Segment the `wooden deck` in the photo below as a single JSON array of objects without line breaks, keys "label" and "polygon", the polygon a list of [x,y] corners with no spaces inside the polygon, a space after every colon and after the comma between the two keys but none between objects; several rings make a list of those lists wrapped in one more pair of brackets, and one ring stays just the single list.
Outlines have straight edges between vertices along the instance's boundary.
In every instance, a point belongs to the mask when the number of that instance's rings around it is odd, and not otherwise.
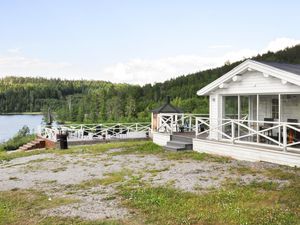
[{"label": "wooden deck", "polygon": [[157,144],[162,146],[166,146],[172,140],[172,136],[179,137],[183,137],[191,139],[193,145],[192,147],[194,151],[231,157],[239,160],[256,161],[262,161],[284,165],[300,167],[300,149],[296,148],[287,148],[287,151],[283,151],[283,149],[277,146],[268,144],[258,146],[253,143],[238,142],[232,143],[229,141],[221,140],[223,141],[210,140],[203,136],[201,137],[195,138],[195,132],[173,133],[172,135],[168,133],[163,133],[155,132],[152,134],[153,138],[153,142]]},{"label": "wooden deck", "polygon": [[233,144],[229,142],[225,141],[218,141],[203,139],[193,139],[193,150],[198,152],[202,152],[219,155],[231,157],[235,159],[241,160],[252,161],[262,161],[284,165],[300,167],[300,151],[294,148],[290,148],[285,151],[275,146],[268,145],[264,146],[256,146],[252,144],[240,143],[235,143]]}]

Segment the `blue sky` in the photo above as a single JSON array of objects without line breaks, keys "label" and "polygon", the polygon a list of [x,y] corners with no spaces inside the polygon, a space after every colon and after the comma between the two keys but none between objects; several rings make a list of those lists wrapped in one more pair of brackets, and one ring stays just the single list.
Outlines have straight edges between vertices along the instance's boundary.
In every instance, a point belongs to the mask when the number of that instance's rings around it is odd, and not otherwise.
[{"label": "blue sky", "polygon": [[150,82],[162,81],[181,75],[221,65],[227,60],[233,61],[269,50],[276,50],[300,43],[299,15],[300,1],[292,1],[208,1],[144,0],[59,0],[25,0],[0,0],[0,76],[12,75],[57,77],[71,79],[93,79],[142,84]]}]

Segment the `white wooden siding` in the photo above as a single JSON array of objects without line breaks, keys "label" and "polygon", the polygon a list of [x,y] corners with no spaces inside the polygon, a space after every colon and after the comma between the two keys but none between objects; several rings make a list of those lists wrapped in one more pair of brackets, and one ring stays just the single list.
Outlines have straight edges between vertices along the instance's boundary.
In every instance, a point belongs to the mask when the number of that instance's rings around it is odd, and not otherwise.
[{"label": "white wooden siding", "polygon": [[[221,106],[222,104],[222,98],[220,95],[216,94],[210,96],[210,107],[209,111],[210,121],[210,125],[213,127],[217,127],[220,123],[221,122],[218,118],[222,118],[222,108],[217,106]],[[218,132],[214,131],[210,131],[209,138],[214,140],[218,140],[220,135],[219,134]]]},{"label": "white wooden siding", "polygon": [[164,146],[168,143],[167,142],[171,140],[171,135],[169,134],[154,132],[152,134],[153,138],[153,142],[158,145],[163,146]]},{"label": "white wooden siding", "polygon": [[193,150],[198,152],[202,152],[219,155],[231,157],[235,159],[241,160],[254,161],[264,161],[278,164],[291,166],[295,166],[300,167],[300,154],[284,152],[273,150],[268,150],[251,146],[245,147],[247,146],[230,144],[214,141],[210,141],[198,139],[193,139]]},{"label": "white wooden siding", "polygon": [[253,72],[248,71],[241,76],[241,81],[233,82],[232,79],[227,88],[215,90],[214,94],[230,95],[231,94],[247,94],[280,93],[300,93],[300,87],[292,84],[290,83],[283,85],[280,79],[272,77],[271,75],[268,77],[264,77],[262,73],[257,71],[251,71]]}]

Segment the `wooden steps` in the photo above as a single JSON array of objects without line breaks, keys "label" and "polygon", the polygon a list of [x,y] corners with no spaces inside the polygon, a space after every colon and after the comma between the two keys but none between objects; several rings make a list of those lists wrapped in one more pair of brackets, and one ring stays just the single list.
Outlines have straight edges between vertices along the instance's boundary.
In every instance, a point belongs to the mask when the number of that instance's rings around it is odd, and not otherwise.
[{"label": "wooden steps", "polygon": [[18,148],[19,151],[26,151],[35,149],[44,148],[45,148],[45,140],[41,138],[38,138]]},{"label": "wooden steps", "polygon": [[177,151],[192,150],[193,148],[192,138],[190,137],[175,135],[174,134],[171,138],[171,141],[168,141],[166,146],[164,146],[164,149],[173,151]]}]

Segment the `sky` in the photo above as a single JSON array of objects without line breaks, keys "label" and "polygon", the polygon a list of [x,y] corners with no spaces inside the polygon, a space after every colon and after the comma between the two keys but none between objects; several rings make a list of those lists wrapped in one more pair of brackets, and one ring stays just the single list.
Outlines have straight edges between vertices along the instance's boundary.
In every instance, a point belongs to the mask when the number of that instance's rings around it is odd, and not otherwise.
[{"label": "sky", "polygon": [[223,65],[227,61],[232,62],[269,51],[277,51],[300,43],[300,31],[299,27],[300,17],[300,1],[294,0],[278,1],[264,0],[241,1],[162,0],[25,0],[0,0],[0,77],[12,75],[17,76],[27,76],[68,79],[83,79],[102,80],[121,83],[142,84],[160,82],[183,75]]}]

